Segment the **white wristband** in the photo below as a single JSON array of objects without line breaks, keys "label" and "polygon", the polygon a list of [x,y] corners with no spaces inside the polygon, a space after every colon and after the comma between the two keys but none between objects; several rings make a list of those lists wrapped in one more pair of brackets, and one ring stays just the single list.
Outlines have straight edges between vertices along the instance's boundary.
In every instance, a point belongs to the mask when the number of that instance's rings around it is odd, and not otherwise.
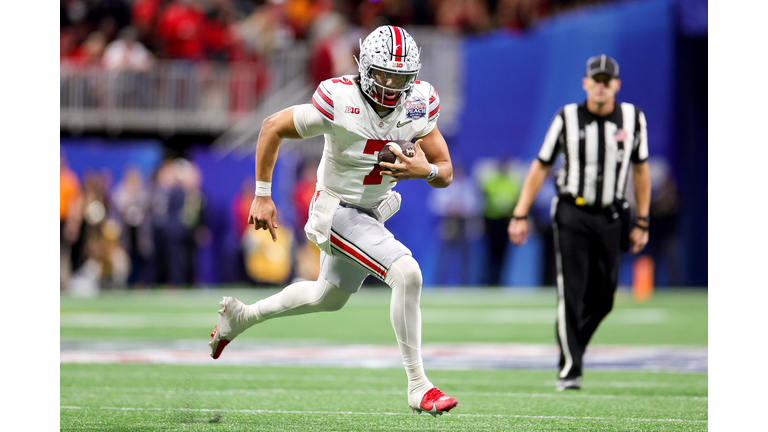
[{"label": "white wristband", "polygon": [[425,179],[426,182],[430,182],[436,178],[438,174],[439,170],[438,166],[435,164],[430,164],[432,170],[431,172]]},{"label": "white wristband", "polygon": [[256,181],[255,194],[255,196],[271,196],[271,182]]}]

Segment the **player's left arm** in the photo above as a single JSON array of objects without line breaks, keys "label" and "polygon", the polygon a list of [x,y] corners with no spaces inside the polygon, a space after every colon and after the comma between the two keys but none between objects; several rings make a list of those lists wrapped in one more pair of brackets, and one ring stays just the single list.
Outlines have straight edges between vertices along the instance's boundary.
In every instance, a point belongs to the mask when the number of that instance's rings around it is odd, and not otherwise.
[{"label": "player's left arm", "polygon": [[380,162],[381,167],[389,169],[389,171],[382,171],[381,174],[391,176],[391,182],[409,179],[425,179],[432,173],[432,164],[436,165],[438,170],[437,175],[432,181],[428,182],[430,186],[437,188],[444,188],[451,184],[453,175],[452,170],[452,165],[447,145],[436,124],[433,129],[426,135],[417,139],[415,143],[415,155],[411,158],[406,157],[399,148],[391,146],[391,150],[401,162],[397,163]]}]

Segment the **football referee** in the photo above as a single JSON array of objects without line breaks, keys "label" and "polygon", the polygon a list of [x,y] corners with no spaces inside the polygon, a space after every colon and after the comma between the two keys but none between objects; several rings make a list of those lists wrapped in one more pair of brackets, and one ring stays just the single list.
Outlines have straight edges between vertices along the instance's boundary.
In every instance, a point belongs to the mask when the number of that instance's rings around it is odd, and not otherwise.
[{"label": "football referee", "polygon": [[[582,361],[586,346],[601,321],[612,309],[622,248],[631,248],[632,254],[641,251],[648,241],[650,193],[650,176],[647,162],[648,154],[646,120],[642,110],[630,103],[617,103],[615,97],[621,86],[618,63],[611,57],[600,55],[588,59],[582,85],[586,95],[585,103],[565,105],[554,118],[546,134],[537,159],[533,161],[526,178],[508,230],[511,242],[519,246],[526,242],[528,231],[527,213],[549,170],[561,152],[564,156],[564,163],[557,176],[558,195],[552,201],[552,213],[556,259],[558,298],[556,332],[560,353],[557,390],[579,389],[582,372]],[[631,161],[637,219],[630,227],[628,206],[624,198]]]}]

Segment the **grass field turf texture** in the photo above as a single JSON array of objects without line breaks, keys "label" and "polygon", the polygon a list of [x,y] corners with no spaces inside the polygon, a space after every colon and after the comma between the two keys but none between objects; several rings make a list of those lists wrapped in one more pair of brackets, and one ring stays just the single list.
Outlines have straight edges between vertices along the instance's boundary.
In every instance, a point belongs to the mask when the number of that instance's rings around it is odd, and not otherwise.
[{"label": "grass field turf texture", "polygon": [[[634,431],[675,430],[708,430],[708,374],[630,370],[595,370],[586,365],[582,391],[554,392],[555,370],[508,369],[504,370],[426,370],[431,381],[447,393],[459,399],[459,406],[446,416],[412,415],[405,399],[405,372],[401,369],[316,368],[217,365],[212,359],[210,365],[132,364],[60,364],[60,425],[62,430],[318,430],[349,431],[386,430],[630,430]],[[249,304],[273,292],[265,290],[159,290],[109,293],[93,299],[61,298],[61,341],[156,341],[194,338],[205,346],[217,317],[216,311],[221,295],[234,295]],[[424,343],[554,343],[555,290],[477,290],[425,290],[422,299]],[[666,291],[639,305],[625,292],[619,292],[614,312],[604,321],[591,343],[596,345],[707,346],[707,295],[705,291]],[[341,311],[278,319],[254,327],[232,342],[331,345],[358,344],[396,344],[389,320],[389,291],[381,288],[363,288]]]}]

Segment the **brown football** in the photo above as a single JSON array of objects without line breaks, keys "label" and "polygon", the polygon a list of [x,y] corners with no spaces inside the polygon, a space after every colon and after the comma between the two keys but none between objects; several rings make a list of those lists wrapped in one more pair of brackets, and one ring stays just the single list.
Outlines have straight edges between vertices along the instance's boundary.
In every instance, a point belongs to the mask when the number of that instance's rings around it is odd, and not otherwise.
[{"label": "brown football", "polygon": [[[415,148],[414,143],[408,142],[401,144],[394,142],[389,142],[378,152],[378,162],[381,163],[381,162],[394,163],[396,162],[396,157],[394,153],[389,149],[389,145],[398,145],[403,153],[406,157],[414,157],[415,153]],[[381,169],[387,170],[387,169],[380,166]]]}]

